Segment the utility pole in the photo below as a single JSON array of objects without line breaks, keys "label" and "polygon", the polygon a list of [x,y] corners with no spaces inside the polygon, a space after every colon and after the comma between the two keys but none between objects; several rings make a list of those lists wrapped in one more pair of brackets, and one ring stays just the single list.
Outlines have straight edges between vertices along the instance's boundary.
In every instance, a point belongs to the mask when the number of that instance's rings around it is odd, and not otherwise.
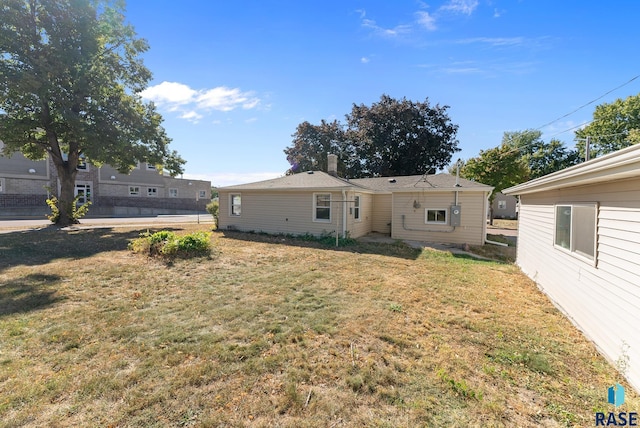
[{"label": "utility pole", "polygon": [[590,143],[591,137],[589,136],[586,137],[585,150],[585,162],[590,160]]}]

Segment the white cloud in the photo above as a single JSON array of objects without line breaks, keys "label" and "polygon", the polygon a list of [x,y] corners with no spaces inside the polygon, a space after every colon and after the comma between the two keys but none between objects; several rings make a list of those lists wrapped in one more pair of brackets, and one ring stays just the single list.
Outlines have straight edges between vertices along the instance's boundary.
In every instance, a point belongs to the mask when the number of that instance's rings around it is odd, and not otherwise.
[{"label": "white cloud", "polygon": [[367,57],[362,57],[360,60],[361,63],[366,64],[370,62],[370,59]]},{"label": "white cloud", "polygon": [[196,123],[203,118],[204,113],[212,110],[226,112],[241,108],[246,110],[256,108],[260,103],[260,99],[249,91],[242,91],[238,88],[229,88],[225,86],[221,86],[210,89],[195,90],[182,83],[166,81],[148,88],[140,93],[143,98],[152,101],[170,111],[178,111],[182,113],[179,117]]},{"label": "white cloud", "polygon": [[140,95],[144,98],[155,102],[160,105],[165,104],[175,104],[180,105],[190,103],[198,92],[186,85],[175,82],[169,82],[165,81],[158,85],[152,86],[141,92]]},{"label": "white cloud", "polygon": [[466,14],[467,15],[471,15],[478,6],[478,0],[451,0],[446,5],[441,6],[439,10],[450,11],[450,12]]},{"label": "white cloud", "polygon": [[362,19],[362,27],[368,28],[374,31],[378,35],[384,37],[396,37],[410,32],[410,26],[406,25],[399,25],[393,28],[384,28],[377,25],[376,21],[369,19]]},{"label": "white cloud", "polygon": [[416,14],[418,23],[425,28],[430,31],[435,31],[437,28],[435,21],[436,21],[434,17],[432,16],[427,12],[421,11],[417,11]]},{"label": "white cloud", "polygon": [[183,113],[180,117],[180,118],[185,119],[193,123],[198,123],[200,119],[202,119],[203,116],[194,111],[190,111]]},{"label": "white cloud", "polygon": [[461,44],[473,44],[477,43],[490,45],[495,47],[500,46],[516,46],[524,44],[526,40],[522,37],[500,38],[478,37],[476,38],[462,39],[457,41],[456,43]]}]

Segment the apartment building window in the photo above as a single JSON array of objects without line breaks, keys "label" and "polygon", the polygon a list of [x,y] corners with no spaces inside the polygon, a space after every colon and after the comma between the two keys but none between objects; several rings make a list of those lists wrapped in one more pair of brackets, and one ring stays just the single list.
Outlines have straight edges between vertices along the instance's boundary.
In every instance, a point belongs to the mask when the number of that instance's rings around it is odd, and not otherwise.
[{"label": "apartment building window", "polygon": [[498,209],[501,210],[505,210],[506,208],[506,201],[504,200],[499,200],[498,203]]},{"label": "apartment building window", "polygon": [[169,197],[176,198],[178,197],[178,189],[176,188],[170,188],[169,191]]},{"label": "apartment building window", "polygon": [[199,195],[198,193],[199,199],[205,199],[206,197],[206,190],[199,190]]},{"label": "apartment building window", "polygon": [[147,170],[151,170],[155,171],[156,170],[156,166],[155,165],[150,163],[146,163],[146,168]]},{"label": "apartment building window", "polygon": [[137,186],[129,186],[129,195],[132,196],[139,196],[140,194],[140,188]]},{"label": "apartment building window", "polygon": [[156,197],[158,194],[158,189],[155,187],[151,187],[147,188],[147,196],[152,197]]}]

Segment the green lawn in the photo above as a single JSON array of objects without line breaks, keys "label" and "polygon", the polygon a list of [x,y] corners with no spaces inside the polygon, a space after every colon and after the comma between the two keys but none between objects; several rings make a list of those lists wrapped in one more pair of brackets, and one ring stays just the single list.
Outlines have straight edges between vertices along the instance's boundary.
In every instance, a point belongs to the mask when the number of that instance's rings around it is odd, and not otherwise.
[{"label": "green lawn", "polygon": [[[477,427],[494,426],[594,426],[594,411],[608,411],[606,388],[621,377],[513,264],[472,260],[433,250],[415,250],[401,244],[359,244],[338,249],[292,238],[214,232],[212,257],[168,262],[151,259],[127,251],[127,244],[140,230],[122,228],[70,231],[43,230],[0,234],[0,426],[148,426],[281,426],[285,427],[416,426]],[[638,411],[640,401],[628,387],[626,411]],[[207,227],[190,224],[185,232]]]}]

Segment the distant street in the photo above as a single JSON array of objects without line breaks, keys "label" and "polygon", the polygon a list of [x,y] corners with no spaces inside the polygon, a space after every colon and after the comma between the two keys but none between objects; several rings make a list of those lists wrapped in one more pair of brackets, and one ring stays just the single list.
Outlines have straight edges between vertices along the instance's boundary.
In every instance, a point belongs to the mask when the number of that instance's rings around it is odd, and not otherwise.
[{"label": "distant street", "polygon": [[[103,218],[86,218],[81,220],[79,224],[72,226],[74,228],[97,227],[112,227],[139,226],[149,225],[154,226],[164,224],[187,223],[213,223],[213,217],[209,214],[202,214],[198,215],[163,215],[151,217],[125,217]],[[11,220],[4,220],[0,219],[0,233],[15,230],[34,229],[50,226],[51,222],[45,218],[41,219]]]}]

